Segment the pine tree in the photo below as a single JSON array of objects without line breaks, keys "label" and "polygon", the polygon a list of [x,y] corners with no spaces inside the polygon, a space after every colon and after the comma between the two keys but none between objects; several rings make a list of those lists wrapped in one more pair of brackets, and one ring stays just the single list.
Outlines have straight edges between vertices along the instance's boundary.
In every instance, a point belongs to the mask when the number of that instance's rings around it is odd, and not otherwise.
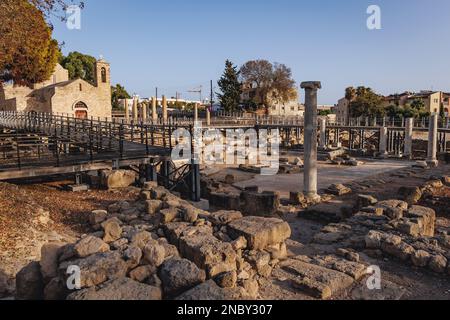
[{"label": "pine tree", "polygon": [[239,72],[230,60],[225,61],[225,70],[222,76],[218,82],[219,87],[221,91],[220,93],[216,93],[222,106],[225,111],[232,111],[237,110],[240,102],[241,90],[241,84],[239,81]]}]

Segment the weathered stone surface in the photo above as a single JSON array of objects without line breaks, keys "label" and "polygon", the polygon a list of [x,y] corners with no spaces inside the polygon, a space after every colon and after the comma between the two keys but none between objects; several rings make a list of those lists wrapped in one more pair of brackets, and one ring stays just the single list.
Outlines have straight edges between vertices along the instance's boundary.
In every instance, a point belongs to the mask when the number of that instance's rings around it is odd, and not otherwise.
[{"label": "weathered stone surface", "polygon": [[209,233],[201,232],[196,232],[182,237],[181,236],[179,252],[182,256],[192,261],[200,268],[206,270],[208,278],[212,278],[221,273],[236,270],[236,253],[233,249],[230,243],[226,243],[219,240]]},{"label": "weathered stone surface", "polygon": [[60,252],[61,254],[61,248],[66,244],[62,243],[49,243],[42,246],[41,251],[41,261],[40,259],[41,272],[44,279],[49,280],[57,276],[58,263]]},{"label": "weathered stone surface", "polygon": [[326,256],[316,256],[308,262],[316,265],[341,272],[347,275],[352,277],[353,279],[358,280],[364,276],[366,272],[366,266],[362,264],[355,262],[344,260],[332,255]]},{"label": "weathered stone surface", "polygon": [[108,215],[107,211],[103,210],[93,210],[89,216],[89,221],[91,225],[96,225],[101,223],[106,220],[107,215]]},{"label": "weathered stone surface", "polygon": [[149,241],[153,240],[153,237],[151,233],[146,231],[142,231],[135,233],[131,238],[131,246],[137,247],[141,249],[141,250],[144,249],[144,248]]},{"label": "weathered stone surface", "polygon": [[377,207],[371,206],[367,207],[364,207],[359,210],[362,212],[363,212],[375,215],[376,216],[383,216],[384,210],[385,209]]},{"label": "weathered stone surface", "polygon": [[442,182],[445,186],[450,187],[450,177],[448,174],[447,176],[443,176],[442,178]]},{"label": "weathered stone surface", "polygon": [[275,192],[267,192],[259,193],[255,192],[243,191],[240,198],[241,206],[241,210],[245,215],[258,216],[271,216],[276,213],[280,205],[280,197],[279,193]]},{"label": "weathered stone surface", "polygon": [[398,193],[404,201],[406,201],[409,205],[413,205],[420,201],[422,197],[422,192],[420,188],[418,187],[401,187],[398,192]]},{"label": "weathered stone surface", "polygon": [[229,272],[225,272],[221,274],[220,274],[214,279],[217,284],[222,288],[232,288],[236,287],[237,279],[237,272],[235,271],[231,271]]},{"label": "weathered stone surface", "polygon": [[358,262],[360,261],[360,257],[359,254],[353,251],[341,248],[338,248],[336,252],[337,255],[342,257],[352,262]]},{"label": "weathered stone surface", "polygon": [[158,187],[158,185],[157,181],[146,181],[148,182],[144,182],[143,186],[143,190],[149,190],[149,191],[153,189]]},{"label": "weathered stone surface", "polygon": [[150,215],[154,215],[162,209],[162,206],[163,204],[161,200],[149,200],[145,202],[145,207],[146,213]]},{"label": "weathered stone surface", "polygon": [[169,191],[163,187],[160,186],[156,188],[151,189],[152,199],[157,200],[161,200],[169,194]]},{"label": "weathered stone surface", "polygon": [[193,223],[197,221],[199,213],[199,210],[196,208],[192,206],[190,206],[182,209],[181,214],[182,220],[189,223]]},{"label": "weathered stone surface", "polygon": [[240,219],[243,217],[241,212],[237,211],[230,211],[223,210],[212,213],[209,217],[210,220],[213,224],[218,225],[226,225],[233,221]]},{"label": "weathered stone surface", "polygon": [[0,299],[9,294],[12,288],[11,287],[11,281],[8,276],[4,273],[2,269],[0,269]]},{"label": "weathered stone surface", "polygon": [[166,255],[164,246],[160,245],[158,242],[153,240],[147,243],[143,250],[144,257],[146,262],[153,266],[158,267],[164,262]]},{"label": "weathered stone surface", "polygon": [[132,270],[129,274],[129,278],[130,278],[138,282],[143,282],[156,272],[156,268],[153,266],[147,265],[143,265],[145,266],[140,266]]},{"label": "weathered stone surface", "polygon": [[278,244],[274,245],[270,245],[264,249],[271,255],[271,260],[282,260],[286,258],[288,254],[287,249],[286,243],[285,242]]},{"label": "weathered stone surface", "polygon": [[116,218],[112,218],[102,223],[102,227],[104,231],[104,235],[103,240],[104,242],[109,243],[113,242],[121,238],[122,233],[122,229],[120,225],[120,221]]},{"label": "weathered stone surface", "polygon": [[426,267],[428,264],[431,258],[430,254],[427,252],[423,250],[417,250],[411,257],[413,265],[419,267]]},{"label": "weathered stone surface", "polygon": [[140,264],[142,256],[143,256],[142,250],[138,247],[130,246],[125,250],[123,254],[123,258],[126,262],[128,267],[128,269],[132,269],[136,267]]},{"label": "weathered stone surface", "polygon": [[192,262],[186,259],[178,259],[174,258],[165,261],[162,265],[159,274],[159,276],[162,282],[164,290],[164,294],[169,297],[174,297],[192,288],[206,280],[206,276],[205,271],[200,269]]},{"label": "weathered stone surface", "polygon": [[249,262],[256,271],[261,275],[263,275],[267,270],[267,265],[268,267],[270,260],[271,262],[271,256],[268,252],[264,251],[260,251],[255,250],[248,252],[245,256],[245,260]]},{"label": "weathered stone surface", "polygon": [[129,242],[129,240],[125,238],[122,238],[115,241],[110,244],[111,248],[115,249],[116,250],[122,250],[126,249],[127,246]]},{"label": "weathered stone surface", "polygon": [[438,179],[434,179],[427,182],[424,187],[425,190],[428,189],[428,191],[434,191],[434,190],[443,188],[444,185],[442,181]]},{"label": "weathered stone surface", "polygon": [[108,282],[101,286],[99,289],[91,288],[75,292],[69,295],[67,299],[70,300],[139,300],[137,301],[146,300],[161,300],[162,298],[161,289],[159,288],[140,283],[128,278],[120,278]]},{"label": "weathered stone surface", "polygon": [[245,237],[241,236],[239,237],[231,243],[233,248],[235,251],[239,250],[243,250],[247,248],[247,241]]},{"label": "weathered stone surface", "polygon": [[231,185],[235,183],[235,176],[231,174],[229,174],[225,176],[225,180],[224,178],[226,184],[230,184]]},{"label": "weathered stone surface", "polygon": [[87,236],[81,240],[76,244],[75,243],[74,249],[77,256],[77,257],[82,258],[89,256],[93,254],[105,252],[109,251],[110,249],[109,245],[103,241],[103,240],[93,236]]},{"label": "weathered stone surface", "polygon": [[79,267],[81,272],[81,288],[86,288],[95,286],[110,280],[117,279],[125,276],[128,268],[127,263],[121,258],[121,254],[118,252],[107,252],[105,253],[97,253],[86,258],[72,261],[67,261],[59,265],[59,274],[64,277],[68,277],[66,273],[69,267],[74,265]]},{"label": "weathered stone surface", "polygon": [[116,171],[108,170],[101,171],[100,182],[102,186],[108,189],[112,189],[125,188],[130,186],[135,183],[136,179],[136,172],[129,170],[114,170]]},{"label": "weathered stone surface", "polygon": [[177,297],[176,300],[195,301],[203,301],[226,300],[236,300],[240,298],[240,297],[237,291],[233,289],[222,288],[217,285],[212,279],[199,285]]},{"label": "weathered stone surface", "polygon": [[280,266],[286,271],[297,276],[297,280],[293,284],[294,287],[316,298],[326,299],[351,286],[354,282],[353,278],[341,272],[329,269],[302,261],[294,259],[289,259],[280,263]]},{"label": "weathered stone surface", "polygon": [[369,232],[365,238],[366,246],[369,249],[377,249],[381,248],[382,241],[383,237],[383,234],[380,232],[372,230],[372,231]]},{"label": "weathered stone surface", "polygon": [[435,255],[433,256],[432,256],[430,261],[429,264],[429,268],[433,271],[437,273],[444,273],[446,269],[447,264],[447,260],[444,256],[440,255]]},{"label": "weathered stone surface", "polygon": [[44,282],[42,277],[40,264],[37,262],[32,262],[24,267],[16,276],[16,293],[15,298],[18,300],[39,300],[43,299]]},{"label": "weathered stone surface", "polygon": [[402,242],[400,237],[391,235],[386,238],[385,238],[383,243],[381,247],[382,251],[403,261],[407,261],[413,255],[415,251],[413,247],[409,245],[404,242]]},{"label": "weathered stone surface", "polygon": [[189,228],[190,224],[186,222],[175,222],[164,225],[163,228],[165,235],[170,243],[178,247],[179,247],[179,239],[180,239],[183,232],[184,231]]},{"label": "weathered stone surface", "polygon": [[326,202],[315,205],[308,207],[306,211],[299,214],[299,216],[309,219],[335,223],[339,222],[343,219],[350,216],[353,212],[353,205],[339,200],[334,201]]},{"label": "weathered stone surface", "polygon": [[283,242],[291,236],[291,230],[289,224],[282,220],[273,218],[251,217],[244,217],[244,218],[231,222],[228,226],[229,235],[234,239],[236,239],[241,236],[246,238],[249,249],[256,250],[263,250],[268,246],[278,244]]},{"label": "weathered stone surface", "polygon": [[404,213],[408,208],[408,203],[404,201],[398,200],[385,200],[387,201],[382,201],[377,204],[376,207],[383,208],[384,212],[385,215],[392,219],[397,219],[402,218]]},{"label": "weathered stone surface", "polygon": [[220,208],[223,208],[227,210],[240,210],[241,204],[240,199],[240,195],[238,194],[227,193],[214,191],[210,193],[209,197],[208,197],[211,204]]},{"label": "weathered stone surface", "polygon": [[351,189],[347,187],[342,184],[332,184],[326,191],[327,193],[338,196],[342,196],[351,193],[352,191]]},{"label": "weathered stone surface", "polygon": [[423,236],[432,237],[435,235],[436,214],[433,209],[421,206],[412,206],[408,211],[406,216],[409,218],[412,218],[416,220],[419,227],[419,235]]},{"label": "weathered stone surface", "polygon": [[301,192],[292,192],[291,190],[290,195],[290,203],[292,203],[294,205],[298,205],[302,204],[305,200],[305,197],[303,193]]},{"label": "weathered stone surface", "polygon": [[369,195],[363,195],[359,194],[357,200],[357,210],[361,210],[363,208],[367,207],[371,207],[377,204],[378,200],[374,197]]},{"label": "weathered stone surface", "polygon": [[165,224],[172,222],[177,218],[179,217],[179,210],[176,208],[172,207],[170,208],[161,210],[159,213],[160,219],[160,223]]},{"label": "weathered stone surface", "polygon": [[60,278],[54,278],[50,280],[50,282],[45,286],[44,293],[44,300],[51,301],[65,300],[67,296],[70,292],[67,288],[67,284],[63,282]]}]

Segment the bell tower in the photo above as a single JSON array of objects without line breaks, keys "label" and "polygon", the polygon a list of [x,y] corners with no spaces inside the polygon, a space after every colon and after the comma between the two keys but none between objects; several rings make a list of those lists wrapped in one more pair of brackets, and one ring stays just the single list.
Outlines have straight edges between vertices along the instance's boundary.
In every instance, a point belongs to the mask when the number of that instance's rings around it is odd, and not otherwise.
[{"label": "bell tower", "polygon": [[111,77],[110,76],[110,64],[105,60],[101,57],[100,59],[96,61],[95,66],[95,86],[101,88],[106,88],[110,90]]}]

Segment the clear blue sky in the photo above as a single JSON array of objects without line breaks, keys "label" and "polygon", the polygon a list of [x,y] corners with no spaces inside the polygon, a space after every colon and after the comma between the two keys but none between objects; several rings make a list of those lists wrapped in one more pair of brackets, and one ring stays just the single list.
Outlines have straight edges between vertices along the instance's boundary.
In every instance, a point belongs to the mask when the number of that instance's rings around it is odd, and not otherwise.
[{"label": "clear blue sky", "polygon": [[[124,84],[129,92],[147,96],[154,95],[154,87],[159,86],[161,95],[174,96],[177,90],[182,93],[182,98],[195,98],[186,91],[200,85],[209,92],[209,80],[213,78],[215,86],[223,70],[225,60],[229,59],[239,65],[250,59],[266,59],[270,61],[284,63],[291,67],[296,83],[307,80],[322,80],[323,88],[319,95],[319,104],[334,104],[342,95],[346,86],[366,85],[383,94],[412,90],[429,89],[450,91],[450,0],[307,0],[141,0],[85,0],[86,6],[82,13],[82,30],[68,30],[63,23],[55,21],[54,38],[66,43],[63,52],[78,51],[98,57],[102,55],[112,64],[112,82]],[[380,5],[382,12],[382,30],[369,31],[366,26],[367,8],[371,4]]]}]

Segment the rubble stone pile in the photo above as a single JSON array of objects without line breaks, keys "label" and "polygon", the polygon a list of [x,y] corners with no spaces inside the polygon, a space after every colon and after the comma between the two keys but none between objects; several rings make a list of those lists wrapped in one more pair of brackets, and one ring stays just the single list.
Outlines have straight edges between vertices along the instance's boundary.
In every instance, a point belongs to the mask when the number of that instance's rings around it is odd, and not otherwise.
[{"label": "rubble stone pile", "polygon": [[[179,299],[187,300],[210,299],[258,299],[259,279],[270,276],[274,268],[287,258],[286,240],[292,235],[288,223],[278,219],[243,215],[238,211],[220,211],[212,213],[198,209],[190,203],[175,196],[164,188],[148,181],[135,202],[120,201],[111,205],[105,210],[92,211],[89,219],[94,232],[83,236],[76,243],[51,243],[43,246],[41,261],[31,263],[17,274],[17,299],[67,299],[71,300],[136,299],[142,300]],[[80,270],[79,289],[69,290],[67,284],[72,281],[74,267]]]},{"label": "rubble stone pile", "polygon": [[[363,252],[375,258],[392,257],[398,260],[416,267],[426,268],[436,273],[450,275],[450,237],[445,231],[435,230],[436,220],[436,214],[434,210],[417,204],[424,197],[434,194],[448,182],[449,177],[445,176],[439,179],[432,179],[423,186],[416,188],[402,188],[399,193],[403,196],[403,200],[395,199],[380,201],[371,196],[360,194],[353,209],[355,213],[349,218],[329,224],[314,236],[313,242],[320,245],[334,245],[338,248],[349,248]],[[330,209],[333,203],[319,204],[302,215],[308,218],[321,218],[332,215],[334,219],[338,220],[335,213],[338,209],[336,205],[334,211]]]}]

